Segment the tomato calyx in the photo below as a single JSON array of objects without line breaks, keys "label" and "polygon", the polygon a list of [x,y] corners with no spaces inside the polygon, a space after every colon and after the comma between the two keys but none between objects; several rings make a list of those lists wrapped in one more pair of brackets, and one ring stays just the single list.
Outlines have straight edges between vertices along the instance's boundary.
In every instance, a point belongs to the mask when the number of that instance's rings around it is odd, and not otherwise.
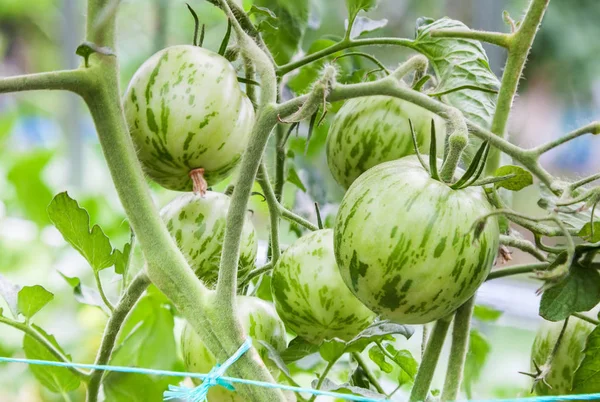
[{"label": "tomato calyx", "polygon": [[551,366],[546,364],[539,366],[536,361],[532,359],[532,362],[535,368],[535,373],[532,373],[519,371],[519,373],[525,375],[534,379],[531,390],[532,394],[533,393],[537,384],[541,382],[542,383],[549,388],[552,389],[552,386],[547,382],[546,378],[550,371]]},{"label": "tomato calyx", "polygon": [[204,177],[204,172],[205,172],[204,168],[198,168],[190,171],[188,176],[192,179],[193,185],[193,192],[203,197],[204,197],[207,191],[208,187],[207,183]]}]

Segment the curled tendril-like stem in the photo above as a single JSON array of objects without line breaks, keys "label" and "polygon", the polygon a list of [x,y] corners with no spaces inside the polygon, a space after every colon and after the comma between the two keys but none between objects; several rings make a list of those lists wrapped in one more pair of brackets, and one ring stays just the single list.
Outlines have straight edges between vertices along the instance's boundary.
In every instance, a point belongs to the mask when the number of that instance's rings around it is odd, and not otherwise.
[{"label": "curled tendril-like stem", "polygon": [[192,180],[193,184],[193,192],[198,195],[203,196],[206,194],[208,187],[207,183],[204,177],[204,172],[205,172],[204,168],[197,168],[189,172],[189,176]]}]

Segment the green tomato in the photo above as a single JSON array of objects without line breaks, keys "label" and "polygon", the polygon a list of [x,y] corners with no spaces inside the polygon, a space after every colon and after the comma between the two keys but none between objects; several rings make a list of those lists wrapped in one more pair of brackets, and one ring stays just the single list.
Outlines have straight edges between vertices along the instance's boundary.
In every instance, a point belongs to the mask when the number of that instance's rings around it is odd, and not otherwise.
[{"label": "green tomato", "polygon": [[370,96],[352,99],[346,102],[336,115],[328,134],[326,147],[327,161],[331,172],[336,181],[346,189],[365,171],[381,163],[401,158],[415,153],[409,121],[412,121],[420,151],[429,153],[431,121],[435,121],[438,150],[440,157],[443,152],[445,136],[445,126],[443,120],[423,108],[397,98],[385,96]]},{"label": "green tomato", "polygon": [[240,88],[234,68],[224,57],[201,47],[182,45],[167,48],[155,54],[140,67],[131,80],[124,101],[125,111],[132,138],[138,152],[138,156],[147,175],[165,188],[178,191],[188,191],[192,189],[192,182],[189,176],[191,170],[204,168],[204,178],[210,187],[227,177],[235,167],[246,147],[254,121],[254,111],[250,101]]},{"label": "green tomato", "polygon": [[289,329],[293,330],[299,336],[311,342],[316,343],[336,337],[348,341],[373,322],[374,314],[352,295],[344,283],[337,267],[333,250],[333,230],[327,229],[313,232],[300,238],[285,251],[277,262],[273,271],[271,285],[274,302],[279,315]]},{"label": "green tomato", "polygon": [[[560,345],[552,361],[550,369],[545,379],[552,388],[540,381],[535,385],[535,390],[538,395],[563,395],[572,394],[572,384],[575,372],[584,357],[584,349],[587,337],[595,328],[591,323],[575,318],[570,318]],[[540,327],[536,335],[532,348],[531,356],[538,366],[544,365],[556,343],[565,321],[551,322],[546,321]],[[595,390],[590,392],[600,392],[600,386]],[[536,370],[533,363],[532,370]]]},{"label": "green tomato", "polygon": [[[176,241],[177,245],[184,255],[197,276],[207,284],[211,285],[216,282],[218,274],[226,227],[226,219],[231,199],[227,195],[209,191],[203,196],[190,193],[178,196],[161,210],[161,215],[170,233]],[[242,232],[238,276],[242,279],[254,265],[257,254],[257,235],[249,217],[246,216]]]},{"label": "green tomato", "polygon": [[360,301],[384,318],[403,324],[422,324],[437,320],[450,314],[471,297],[486,278],[496,257],[499,241],[498,223],[495,218],[489,218],[478,240],[474,238],[473,226],[477,219],[493,210],[480,186],[453,191],[448,185],[432,179],[415,156],[409,156],[376,166],[359,177],[344,196],[335,221],[335,254],[343,280]]},{"label": "green tomato", "polygon": [[[243,296],[237,296],[238,313],[243,328],[247,335],[253,338],[253,345],[274,377],[278,377],[279,371],[274,363],[268,358],[268,350],[257,341],[263,341],[271,345],[277,352],[282,352],[287,347],[285,327],[271,304],[255,297]],[[214,367],[217,362],[214,356],[207,348],[201,338],[187,322],[181,336],[181,344],[186,370],[199,373],[207,373]],[[233,392],[219,386],[210,388],[207,400],[217,402],[244,402],[245,399]],[[194,381],[198,386],[201,382],[199,379]]]}]

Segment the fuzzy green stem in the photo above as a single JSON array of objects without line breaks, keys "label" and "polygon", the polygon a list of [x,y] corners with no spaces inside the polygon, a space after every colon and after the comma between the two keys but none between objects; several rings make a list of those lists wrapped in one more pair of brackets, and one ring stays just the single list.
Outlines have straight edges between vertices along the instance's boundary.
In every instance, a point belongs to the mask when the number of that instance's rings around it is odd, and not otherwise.
[{"label": "fuzzy green stem", "polygon": [[114,307],[106,295],[98,272],[94,272],[94,275],[98,290],[101,298],[106,307],[112,312],[110,313],[114,312]]},{"label": "fuzzy green stem", "polygon": [[376,377],[370,369],[368,365],[363,358],[360,353],[355,352],[351,355],[356,361],[359,367],[361,367],[370,382],[381,395],[386,395],[385,391],[380,384]]},{"label": "fuzzy green stem", "polygon": [[371,61],[387,74],[391,73],[390,72],[384,64],[380,62],[377,58],[367,53],[361,52],[349,52],[341,55],[337,57],[333,60],[338,60],[342,58],[348,57],[357,56],[363,57]]},{"label": "fuzzy green stem", "polygon": [[280,208],[281,216],[288,221],[296,223],[312,231],[319,230],[319,227],[298,215],[281,206]]},{"label": "fuzzy green stem", "polygon": [[544,262],[528,264],[519,265],[515,265],[507,268],[499,269],[495,270],[490,273],[486,279],[486,281],[505,277],[514,275],[527,274],[533,273],[533,272],[546,270],[550,265],[550,263]]},{"label": "fuzzy green stem", "polygon": [[600,173],[598,173],[579,180],[572,183],[569,187],[572,192],[574,190],[589,183],[600,179]]},{"label": "fuzzy green stem", "polygon": [[416,376],[409,400],[411,402],[421,402],[426,400],[440,355],[451,321],[451,316],[438,320],[435,324],[427,345],[422,361]]},{"label": "fuzzy green stem", "polygon": [[270,218],[270,226],[271,234],[270,232],[271,248],[271,261],[274,265],[278,260],[280,256],[279,231],[280,206],[269,180],[268,173],[263,162],[260,166],[259,171],[257,176],[257,180],[262,189],[268,206]]},{"label": "fuzzy green stem", "polygon": [[367,38],[365,39],[343,40],[329,47],[317,52],[310,54],[303,58],[278,67],[277,70],[277,75],[282,76],[296,69],[345,49],[362,46],[381,45],[392,45],[413,48],[413,41],[409,39],[399,38]]},{"label": "fuzzy green stem", "polygon": [[233,28],[236,33],[238,42],[242,55],[253,63],[261,80],[261,98],[260,107],[276,102],[277,97],[277,82],[275,70],[272,61],[264,50],[259,45],[244,29],[240,23],[239,17],[232,10],[238,8],[232,0],[218,0],[219,5],[231,22]]},{"label": "fuzzy green stem", "polygon": [[245,285],[249,284],[251,280],[265,273],[272,271],[274,267],[274,263],[270,262],[260,267],[255,269],[249,272],[245,278],[244,278],[243,282],[240,287],[244,287]]},{"label": "fuzzy green stem", "polygon": [[562,137],[555,140],[539,146],[532,149],[531,151],[538,155],[540,155],[553,149],[563,144],[581,136],[587,134],[600,134],[600,122],[594,122],[571,132]]},{"label": "fuzzy green stem", "polygon": [[408,60],[402,64],[395,70],[390,75],[399,81],[408,74],[415,69],[419,74],[427,70],[428,64],[428,60],[425,56],[421,55],[415,55]]},{"label": "fuzzy green stem", "polygon": [[[526,61],[533,43],[536,33],[540,25],[549,2],[549,0],[532,0],[528,10],[517,32],[512,34],[510,42],[508,58],[503,75],[495,112],[491,127],[491,131],[500,137],[505,138],[506,134],[507,123],[514,100]],[[500,166],[500,152],[496,149],[491,149],[488,157],[488,161],[486,165],[486,173],[490,175]]]},{"label": "fuzzy green stem", "polygon": [[275,185],[274,189],[277,200],[281,203],[283,202],[283,190],[285,182],[285,173],[286,151],[286,145],[284,142],[285,134],[286,136],[285,128],[282,124],[278,124],[276,128],[276,134],[275,141],[276,139],[275,159]]},{"label": "fuzzy green stem", "polygon": [[533,256],[540,261],[546,261],[546,257],[543,252],[537,249],[534,244],[526,240],[513,237],[505,235],[500,235],[500,244],[505,245],[511,247],[517,248],[522,251],[526,252]]},{"label": "fuzzy green stem", "polygon": [[457,400],[458,395],[462,381],[467,353],[470,335],[471,318],[473,313],[475,302],[475,297],[472,297],[456,311],[453,324],[452,341],[446,376],[441,398],[442,401],[453,401]]},{"label": "fuzzy green stem", "polygon": [[[94,364],[99,365],[106,365],[110,360],[118,334],[127,316],[149,285],[150,281],[146,273],[142,271],[134,278],[114,310],[106,325],[100,346]],[[93,370],[90,374],[90,380],[87,391],[87,402],[96,402],[98,399],[98,393],[104,372],[101,370]]]},{"label": "fuzzy green stem", "polygon": [[[233,291],[220,292],[218,301],[197,278],[169,234],[153,203],[127,127],[120,95],[117,59],[93,54],[92,65],[95,80],[93,90],[84,94],[96,126],[102,148],[116,188],[126,213],[144,254],[149,278],[171,301],[197,332],[218,361],[224,361],[235,352],[243,341],[243,331],[237,319],[234,303],[239,242],[244,216],[235,216],[231,229],[239,231],[231,243],[231,232],[225,247],[224,261],[228,257],[229,269],[222,270],[226,277],[233,274],[233,281],[226,280],[225,287],[234,286]],[[272,382],[272,377],[255,350],[251,348],[230,370],[230,375],[245,378],[252,378]],[[239,385],[236,389],[249,400],[255,402],[269,400],[284,401],[282,391]],[[112,47],[114,43],[114,17],[103,31],[94,33],[101,42],[88,37],[88,41],[92,41],[99,45]],[[101,10],[100,3],[106,3],[100,0],[90,0],[88,11],[88,21],[95,21],[95,17]],[[244,171],[236,190],[252,186],[260,158],[258,158],[250,180],[244,181]],[[234,201],[230,210],[236,212],[234,191]],[[272,116],[273,126],[276,117]],[[245,214],[246,198],[243,208]]]},{"label": "fuzzy green stem", "polygon": [[74,70],[67,70],[32,74],[0,78],[0,93],[5,93],[40,90],[65,90],[81,94],[83,89],[89,87],[89,77],[86,70],[80,69]]},{"label": "fuzzy green stem", "polygon": [[431,31],[431,37],[444,38],[463,38],[486,42],[500,47],[509,48],[512,40],[512,35],[498,32],[481,31],[466,29],[442,29],[438,30]]},{"label": "fuzzy green stem", "polygon": [[[319,390],[327,376],[337,361],[337,358],[336,360],[330,361],[327,365],[324,370],[319,377],[319,379],[315,387],[316,390]],[[313,402],[317,399],[317,395],[312,395],[312,396],[309,400],[309,402]]]},{"label": "fuzzy green stem", "polygon": [[[45,337],[34,328],[24,323],[16,321],[0,315],[0,323],[5,324],[19,330],[34,339],[45,348],[59,361],[67,363],[71,361]],[[89,374],[75,368],[71,367],[68,370],[85,382],[89,381]]]},{"label": "fuzzy green stem", "polygon": [[589,317],[584,314],[580,313],[573,313],[572,316],[597,326],[600,325],[600,321],[593,318]]}]

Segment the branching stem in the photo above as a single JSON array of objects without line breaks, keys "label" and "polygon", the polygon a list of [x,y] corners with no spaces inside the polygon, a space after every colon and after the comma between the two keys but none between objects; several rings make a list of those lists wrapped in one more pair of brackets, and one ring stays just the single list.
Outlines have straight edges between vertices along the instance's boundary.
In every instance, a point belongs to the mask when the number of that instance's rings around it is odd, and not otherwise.
[{"label": "branching stem", "polygon": [[[59,361],[67,363],[71,361],[45,337],[37,331],[34,327],[0,315],[0,323],[5,324],[21,331],[34,339],[54,356]],[[69,370],[83,381],[88,383],[89,379],[89,374],[76,368],[70,367]]]}]

